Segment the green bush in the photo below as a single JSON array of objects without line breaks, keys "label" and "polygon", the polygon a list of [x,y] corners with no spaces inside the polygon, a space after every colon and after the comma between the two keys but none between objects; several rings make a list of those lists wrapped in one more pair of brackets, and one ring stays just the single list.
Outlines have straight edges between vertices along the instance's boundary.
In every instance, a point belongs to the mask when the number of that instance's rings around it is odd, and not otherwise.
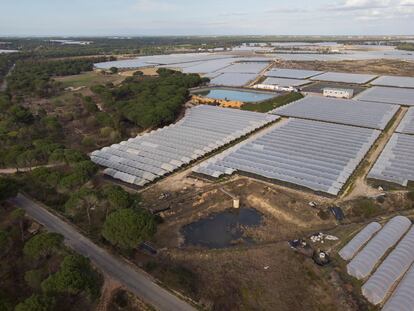
[{"label": "green bush", "polygon": [[64,293],[72,295],[77,295],[81,293],[86,293],[89,298],[95,298],[99,295],[100,287],[100,279],[98,274],[92,268],[88,259],[79,255],[70,255],[65,257],[61,265],[60,270],[42,282],[41,287],[47,293]]},{"label": "green bush", "polygon": [[35,290],[39,290],[42,282],[43,281],[45,276],[42,270],[43,269],[36,269],[34,270],[30,270],[26,272],[24,277],[26,284],[30,287]]},{"label": "green bush", "polygon": [[379,214],[380,210],[380,208],[373,200],[365,198],[366,199],[362,199],[355,202],[353,207],[352,208],[352,215],[356,217],[360,217],[367,218],[373,217],[378,214]]},{"label": "green bush", "polygon": [[46,257],[50,255],[58,250],[62,247],[63,239],[64,239],[62,235],[55,233],[40,233],[33,237],[25,243],[23,250],[24,255],[36,260]]},{"label": "green bush", "polygon": [[32,295],[31,297],[27,298],[24,302],[20,303],[16,306],[15,311],[50,311],[54,310],[56,304],[55,299],[47,296],[41,295]]},{"label": "green bush", "polygon": [[104,224],[102,232],[102,236],[113,245],[127,250],[136,248],[141,242],[150,238],[156,231],[156,223],[153,215],[151,215],[148,211],[141,209],[133,210],[135,209],[121,209],[114,212],[108,216]]}]

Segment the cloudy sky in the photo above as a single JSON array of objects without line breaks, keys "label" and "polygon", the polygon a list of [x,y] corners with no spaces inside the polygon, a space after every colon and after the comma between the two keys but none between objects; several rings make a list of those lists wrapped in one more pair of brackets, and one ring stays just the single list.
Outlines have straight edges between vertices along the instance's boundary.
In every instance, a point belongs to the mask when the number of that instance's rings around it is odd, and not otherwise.
[{"label": "cloudy sky", "polygon": [[391,35],[395,34],[410,35],[414,34],[414,0],[288,0],[207,0],[203,1],[191,0],[0,0],[0,35],[119,35],[246,35],[250,34],[265,35],[354,35],[362,34],[371,35]]}]

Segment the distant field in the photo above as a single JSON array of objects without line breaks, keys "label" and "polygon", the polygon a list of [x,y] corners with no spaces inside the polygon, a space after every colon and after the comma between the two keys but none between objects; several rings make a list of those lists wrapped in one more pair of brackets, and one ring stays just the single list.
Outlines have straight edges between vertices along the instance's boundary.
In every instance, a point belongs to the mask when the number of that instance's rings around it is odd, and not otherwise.
[{"label": "distant field", "polygon": [[64,77],[58,77],[54,80],[61,82],[64,87],[73,87],[77,88],[82,86],[89,87],[96,85],[108,83],[112,83],[117,84],[122,82],[125,78],[124,76],[116,75],[105,75],[98,72],[92,71],[93,72],[88,72],[77,75],[68,76]]}]

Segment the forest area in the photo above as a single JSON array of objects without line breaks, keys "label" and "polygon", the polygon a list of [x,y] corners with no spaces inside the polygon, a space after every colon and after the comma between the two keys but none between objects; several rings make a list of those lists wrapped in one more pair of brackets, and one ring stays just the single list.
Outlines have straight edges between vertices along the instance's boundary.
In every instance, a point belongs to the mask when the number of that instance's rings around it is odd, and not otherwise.
[{"label": "forest area", "polygon": [[[23,52],[0,55],[0,81],[7,80],[6,89],[0,93],[0,169],[18,169],[16,174],[0,175],[0,274],[2,281],[0,285],[0,310],[10,311],[65,310],[90,310],[96,307],[104,279],[88,260],[64,246],[62,236],[49,233],[25,215],[24,211],[13,207],[7,199],[21,192],[45,204],[52,210],[77,226],[97,243],[127,256],[133,255],[141,243],[152,239],[162,219],[142,208],[142,199],[138,194],[129,192],[103,178],[96,165],[89,160],[88,152],[145,130],[167,125],[175,121],[189,97],[189,88],[195,87],[207,81],[194,74],[187,74],[160,68],[156,77],[148,77],[139,72],[129,78],[115,79],[117,73],[103,73],[93,72],[93,63],[114,59],[110,56],[95,56],[96,51],[70,47],[30,48],[26,44]],[[80,77],[91,72],[90,78],[99,81],[76,91],[69,91],[63,77]],[[110,52],[117,53],[111,45]],[[83,57],[92,52],[93,57]]]}]

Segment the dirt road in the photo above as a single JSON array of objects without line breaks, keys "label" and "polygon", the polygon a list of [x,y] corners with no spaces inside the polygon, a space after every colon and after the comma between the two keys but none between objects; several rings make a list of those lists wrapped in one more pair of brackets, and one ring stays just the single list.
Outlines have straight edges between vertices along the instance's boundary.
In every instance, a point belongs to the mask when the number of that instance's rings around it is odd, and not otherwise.
[{"label": "dirt road", "polygon": [[26,172],[31,171],[37,168],[43,167],[48,168],[50,168],[62,165],[64,164],[50,164],[48,165],[42,165],[30,167],[20,168],[8,168],[0,169],[0,174],[14,174],[20,172]]},{"label": "dirt road", "polygon": [[401,107],[397,113],[393,123],[390,127],[383,132],[376,143],[375,147],[368,153],[364,160],[367,165],[363,166],[356,177],[349,191],[345,191],[343,196],[339,200],[348,200],[363,196],[372,196],[380,193],[380,191],[371,187],[366,181],[366,177],[378,158],[388,142],[392,135],[395,131],[409,108]]}]

